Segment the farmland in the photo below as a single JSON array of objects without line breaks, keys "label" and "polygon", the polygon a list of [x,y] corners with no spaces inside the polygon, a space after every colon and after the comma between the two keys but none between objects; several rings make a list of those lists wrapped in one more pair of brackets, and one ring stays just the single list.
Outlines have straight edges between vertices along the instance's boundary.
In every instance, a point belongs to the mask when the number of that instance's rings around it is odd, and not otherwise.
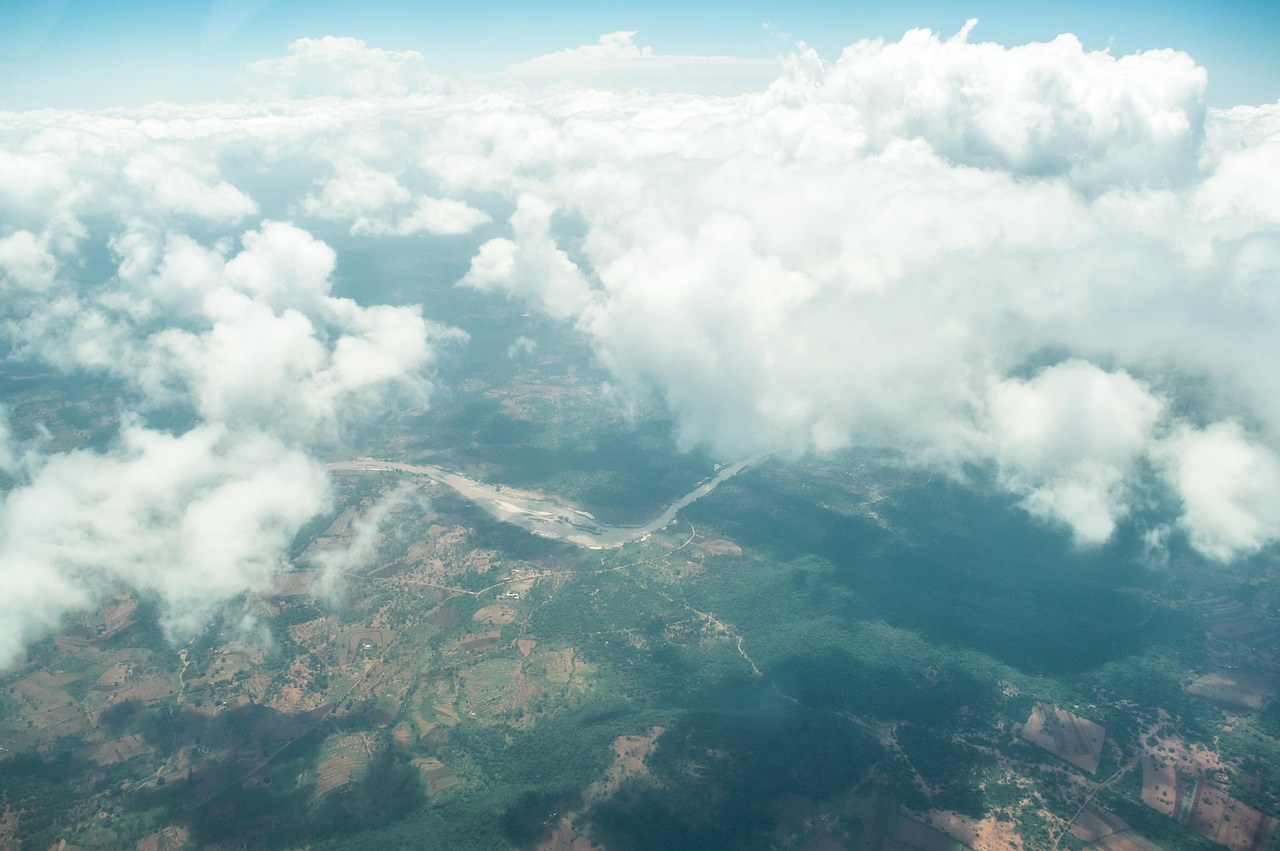
[{"label": "farmland", "polygon": [[[809,469],[767,463],[726,482],[659,532],[614,550],[586,550],[505,527],[446,487],[425,480],[411,493],[394,473],[358,470],[335,477],[335,506],[296,546],[288,570],[194,640],[175,647],[161,634],[152,602],[123,593],[44,643],[4,682],[3,827],[27,848],[204,848],[390,845],[429,835],[439,848],[681,847],[692,839],[711,846],[937,851],[1057,847],[1121,851],[1216,846],[1251,851],[1273,847],[1276,782],[1260,754],[1280,752],[1269,718],[1276,684],[1269,616],[1260,606],[1202,594],[1175,572],[1161,577],[1112,562],[1096,566],[1034,525],[1009,520],[972,493],[853,457]],[[369,559],[330,570],[372,510],[388,504]],[[1046,554],[1032,575],[1021,558],[1026,551]]]}]

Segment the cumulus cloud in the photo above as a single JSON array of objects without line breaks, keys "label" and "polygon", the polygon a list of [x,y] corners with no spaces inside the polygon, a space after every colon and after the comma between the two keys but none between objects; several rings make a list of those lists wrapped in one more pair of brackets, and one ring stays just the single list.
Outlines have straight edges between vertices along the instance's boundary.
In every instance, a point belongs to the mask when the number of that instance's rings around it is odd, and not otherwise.
[{"label": "cumulus cloud", "polygon": [[566,318],[581,313],[592,300],[591,284],[564,251],[559,248],[552,233],[551,220],[556,208],[544,200],[532,195],[523,195],[510,221],[515,239],[495,238],[482,244],[461,284],[486,292],[495,292],[527,298],[555,318]]},{"label": "cumulus cloud", "polygon": [[304,215],[332,221],[349,222],[352,235],[410,235],[420,233],[439,235],[455,235],[467,233],[492,220],[487,213],[472,207],[462,201],[421,196],[414,203],[412,194],[391,175],[360,165],[345,168],[338,176],[322,182],[319,191],[304,198],[298,210]]},{"label": "cumulus cloud", "polygon": [[52,286],[58,263],[49,250],[47,239],[24,230],[20,230],[0,240],[0,285],[6,290],[13,289],[31,292],[45,291]]},{"label": "cumulus cloud", "polygon": [[1252,554],[1280,537],[1280,457],[1275,450],[1250,440],[1237,422],[1221,422],[1202,429],[1184,427],[1168,440],[1160,452],[1166,475],[1183,502],[1184,511],[1180,522],[1198,550],[1219,561],[1227,561],[1241,554]]},{"label": "cumulus cloud", "polygon": [[[249,70],[271,100],[105,113],[12,113],[0,129],[0,337],[6,354],[81,376],[109,376],[121,386],[121,429],[107,449],[0,450],[12,486],[0,502],[0,577],[15,602],[0,628],[0,659],[119,582],[164,599],[167,628],[180,637],[217,602],[260,584],[280,562],[287,539],[328,498],[317,462],[355,418],[428,397],[436,350],[458,336],[413,306],[364,304],[332,294],[337,253],[306,228],[336,222],[357,239],[464,237],[496,217],[498,234],[475,240],[463,286],[526,303],[586,337],[619,394],[659,397],[677,421],[680,439],[729,455],[774,449],[793,455],[855,445],[891,448],[932,467],[984,470],[1036,517],[1067,528],[1081,545],[1103,541],[1135,511],[1135,494],[1163,487],[1182,507],[1147,533],[1153,553],[1180,536],[1208,558],[1225,562],[1280,539],[1280,398],[1275,392],[1280,270],[1280,106],[1204,110],[1205,70],[1173,50],[1122,56],[1086,51],[1074,37],[1011,47],[976,41],[970,27],[951,37],[913,30],[897,42],[860,41],[829,62],[801,45],[761,87],[739,66],[732,97],[661,83],[665,73],[737,67],[722,58],[659,57],[623,33],[512,68],[504,88],[449,90],[418,53],[377,50],[351,38],[306,39]],[[165,432],[135,417],[177,406],[194,425]],[[95,539],[137,559],[90,558]],[[120,492],[118,507],[94,513],[110,480]],[[218,526],[236,530],[236,541],[210,541]]]},{"label": "cumulus cloud", "polygon": [[899,42],[863,41],[847,48],[833,66],[824,66],[811,54],[791,64],[790,73],[774,86],[773,95],[792,104],[811,102],[836,104],[857,113],[860,146],[876,152],[902,139],[920,138],[952,162],[1041,177],[1068,176],[1076,185],[1095,191],[1118,182],[1139,183],[1179,180],[1191,174],[1203,128],[1206,72],[1184,53],[1160,49],[1119,57],[1084,49],[1077,37],[1066,33],[1050,42],[1008,47],[992,43],[973,44],[968,40],[977,22],[971,20],[957,35],[945,40],[929,30],[911,30]]},{"label": "cumulus cloud", "polygon": [[[1271,445],[1280,437],[1280,408],[1274,395],[1277,252],[1276,196],[1246,174],[1271,162],[1275,108],[1211,115],[1203,107],[1206,73],[1184,54],[1165,50],[1120,57],[1084,50],[1075,37],[1013,47],[973,42],[969,26],[952,38],[915,30],[896,42],[860,41],[830,64],[801,48],[769,91],[742,99],[549,96],[540,108],[516,103],[512,130],[475,118],[452,148],[428,160],[441,174],[508,190],[521,199],[508,236],[481,245],[462,284],[524,300],[584,331],[624,389],[657,393],[677,416],[683,439],[732,453],[782,447],[798,453],[857,444],[897,447],[928,463],[989,465],[1034,515],[1067,526],[1081,544],[1105,541],[1128,512],[1135,483],[1168,453],[1193,444],[1161,441],[1182,427],[1183,378],[1207,379],[1216,392],[1196,399],[1201,418],[1248,416]],[[1221,559],[1256,548],[1250,536],[1208,537],[1191,518],[1213,515],[1188,502],[1182,527],[1200,552]],[[580,253],[572,257],[559,246],[546,209],[572,214],[586,226]],[[1049,349],[1075,357],[1020,378]],[[1219,488],[1204,494],[1228,516],[1233,497]],[[597,54],[630,52],[629,40],[603,42]],[[537,139],[517,155],[504,154],[515,137]],[[481,165],[470,151],[494,152]]]},{"label": "cumulus cloud", "polygon": [[304,98],[323,96],[355,97],[372,95],[389,96],[438,92],[445,88],[445,80],[428,72],[425,57],[416,51],[390,51],[366,46],[365,42],[355,38],[326,36],[318,39],[302,38],[292,44],[286,57],[255,62],[248,69],[248,82],[266,96]]},{"label": "cumulus cloud", "polygon": [[1024,505],[1033,514],[1067,524],[1081,543],[1100,543],[1112,536],[1117,518],[1126,512],[1125,487],[1136,463],[1150,450],[1163,406],[1145,385],[1123,372],[1110,373],[1083,361],[1067,361],[1045,370],[1030,380],[1006,379],[990,387],[988,406],[993,454],[1007,488],[1026,495]]},{"label": "cumulus cloud", "polygon": [[9,493],[0,507],[0,580],[4,585],[0,659],[13,660],[25,641],[57,625],[68,610],[86,608],[122,583],[156,595],[164,602],[164,626],[174,638],[187,639],[228,598],[247,589],[265,587],[281,561],[281,554],[301,524],[322,508],[327,493],[323,468],[306,455],[262,434],[235,436],[222,426],[201,426],[177,437],[134,425],[124,431],[119,448],[107,455],[78,450],[47,458],[28,484]]}]

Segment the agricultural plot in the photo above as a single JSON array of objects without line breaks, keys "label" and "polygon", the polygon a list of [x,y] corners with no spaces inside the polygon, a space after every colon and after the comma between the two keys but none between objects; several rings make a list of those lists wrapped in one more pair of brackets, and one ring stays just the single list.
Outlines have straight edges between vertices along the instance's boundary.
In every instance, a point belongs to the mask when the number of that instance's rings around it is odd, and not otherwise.
[{"label": "agricultural plot", "polygon": [[1213,597],[1199,602],[1195,607],[1203,620],[1206,629],[1218,638],[1239,643],[1251,644],[1274,638],[1276,631],[1259,619],[1245,603],[1237,599],[1226,597]]},{"label": "agricultural plot", "polygon": [[1259,675],[1243,673],[1235,670],[1222,669],[1200,676],[1186,688],[1189,693],[1202,698],[1226,710],[1240,712],[1256,712],[1261,710],[1269,699],[1275,695],[1275,689],[1267,679]]},{"label": "agricultural plot", "polygon": [[1101,725],[1075,715],[1068,711],[1038,701],[1020,734],[1026,740],[1044,749],[1090,774],[1096,772],[1106,731]]},{"label": "agricultural plot", "polygon": [[360,777],[368,767],[371,757],[367,741],[364,736],[357,734],[333,737],[326,742],[316,768],[316,780],[313,792],[313,799],[318,799]]},{"label": "agricultural plot", "polygon": [[425,784],[428,797],[433,798],[451,788],[458,786],[462,782],[452,770],[439,760],[434,758],[417,758],[412,763],[418,768]]},{"label": "agricultural plot", "polygon": [[1087,843],[1096,843],[1108,837],[1128,830],[1129,825],[1116,815],[1091,802],[1081,812],[1071,825],[1070,830],[1073,835]]},{"label": "agricultural plot", "polygon": [[1143,777],[1142,800],[1144,804],[1171,818],[1178,812],[1180,801],[1180,791],[1177,773],[1174,768],[1151,757],[1144,757],[1142,761]]},{"label": "agricultural plot", "polygon": [[1280,848],[1280,824],[1273,818],[1230,796],[1223,791],[1195,777],[1186,775],[1147,756],[1143,761],[1143,803],[1183,824],[1191,831],[1236,851],[1273,851]]}]

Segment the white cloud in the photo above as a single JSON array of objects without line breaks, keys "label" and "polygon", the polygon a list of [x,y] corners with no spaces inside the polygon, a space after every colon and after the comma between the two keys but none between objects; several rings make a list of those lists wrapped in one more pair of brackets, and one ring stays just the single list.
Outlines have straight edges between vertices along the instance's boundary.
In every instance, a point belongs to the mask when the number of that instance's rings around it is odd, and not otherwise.
[{"label": "white cloud", "polygon": [[455,235],[468,233],[478,227],[491,221],[489,214],[470,206],[464,202],[452,199],[439,199],[424,195],[418,199],[411,213],[399,221],[394,228],[395,232],[401,235],[424,233],[439,235]]},{"label": "white cloud", "polygon": [[364,41],[354,38],[326,36],[318,39],[302,38],[290,45],[290,56],[256,62],[249,67],[248,79],[264,94],[278,97],[307,98],[328,95],[343,97],[375,96],[401,96],[414,93],[431,93],[443,90],[445,81],[429,73],[423,55],[414,51],[391,51],[367,47]]},{"label": "white cloud", "polygon": [[0,291],[16,290],[30,292],[39,292],[52,288],[58,263],[49,250],[47,239],[24,230],[20,230],[0,240]]},{"label": "white cloud", "polygon": [[1079,542],[1094,544],[1107,540],[1126,509],[1125,487],[1135,465],[1148,451],[1162,413],[1162,403],[1142,384],[1123,372],[1109,373],[1082,361],[1068,361],[1047,369],[1030,380],[1008,379],[991,385],[989,397],[990,431],[994,455],[1006,488],[1025,495],[1024,506],[1035,515],[1067,524]]},{"label": "white cloud", "polygon": [[1201,429],[1183,427],[1165,443],[1161,455],[1167,478],[1183,501],[1181,524],[1198,550],[1211,558],[1224,562],[1241,555],[1251,554],[1280,538],[1280,457],[1275,450],[1250,440],[1236,422],[1223,422]]},{"label": "white cloud", "polygon": [[1035,43],[1009,48],[993,43],[973,44],[968,39],[977,21],[946,41],[927,30],[909,30],[897,44],[874,39],[851,45],[830,68],[812,61],[793,65],[791,74],[776,86],[773,94],[794,104],[812,102],[835,104],[855,111],[860,123],[858,142],[868,151],[881,151],[900,139],[921,138],[952,162],[1036,176],[1067,176],[1076,185],[1096,192],[1116,183],[1179,181],[1191,175],[1202,130],[1207,75],[1188,55],[1170,50],[1149,51],[1116,58],[1105,52],[1085,51],[1077,38],[1067,33],[1047,43]]},{"label": "white cloud", "polygon": [[528,298],[555,318],[564,318],[581,313],[592,301],[591,286],[566,253],[557,246],[551,231],[551,219],[556,209],[544,200],[532,195],[522,195],[510,220],[515,239],[496,238],[482,244],[467,274],[460,283],[478,290]]},{"label": "white cloud", "polygon": [[422,196],[412,203],[412,194],[391,175],[360,165],[345,167],[339,175],[323,182],[319,191],[305,198],[299,208],[301,214],[332,221],[349,222],[352,235],[383,235],[392,234],[404,236],[420,233],[439,235],[455,235],[468,233],[491,219],[489,215],[461,201]]},{"label": "white cloud", "polygon": [[163,212],[233,223],[257,212],[257,206],[249,197],[225,181],[218,179],[216,170],[210,165],[193,159],[183,151],[166,148],[148,150],[135,155],[124,168],[124,174],[144,193],[148,203]]},{"label": "white cloud", "polygon": [[657,54],[650,47],[636,45],[633,40],[635,31],[618,31],[600,36],[598,42],[540,56],[509,67],[506,74],[516,82],[535,87],[576,85],[598,89],[626,91],[636,89],[652,92],[696,92],[704,94],[737,94],[744,91],[761,90],[776,78],[781,66],[777,60],[746,60],[728,56],[689,56]]},{"label": "white cloud", "polygon": [[322,508],[328,492],[322,467],[305,455],[263,435],[233,435],[223,426],[203,426],[176,437],[133,425],[124,431],[119,448],[108,455],[79,451],[48,457],[29,483],[6,495],[0,505],[0,581],[6,590],[0,601],[0,661],[17,657],[23,642],[57,625],[68,611],[84,608],[120,583],[157,594],[164,603],[165,626],[175,638],[188,638],[223,601],[244,590],[265,587],[280,564],[281,554],[302,523]]},{"label": "white cloud", "polygon": [[[356,237],[464,235],[514,207],[503,234],[476,247],[463,285],[525,302],[584,333],[621,395],[657,395],[678,421],[681,438],[726,455],[773,448],[797,454],[857,444],[898,448],[925,465],[984,465],[1037,516],[1069,527],[1082,544],[1107,538],[1155,467],[1184,507],[1172,523],[1206,556],[1225,561],[1280,538],[1274,499],[1280,420],[1277,277],[1280,273],[1279,106],[1204,112],[1204,70],[1170,50],[1123,57],[1084,50],[1074,37],[1013,47],[971,42],[969,29],[950,39],[915,30],[897,42],[861,41],[830,63],[801,47],[764,92],[745,84],[751,70],[719,57],[659,57],[621,33],[511,69],[511,89],[447,89],[418,53],[375,50],[354,39],[299,40],[285,57],[256,64],[250,74],[282,100],[92,113],[10,113],[0,131],[0,330],[8,354],[121,381],[123,415],[177,403],[196,414],[195,428],[175,435],[128,424],[109,449],[18,453],[8,442],[0,460],[19,480],[0,504],[0,591],[14,590],[0,658],[118,581],[159,593],[176,632],[272,570],[290,530],[326,498],[314,459],[355,419],[428,394],[436,349],[454,336],[414,307],[361,304],[332,295],[336,253],[304,229],[313,219],[340,223]],[[84,554],[95,535],[156,569],[154,577],[109,559],[97,574]],[[178,557],[220,525],[243,531],[246,549],[210,542],[207,556]],[[738,82],[732,97],[700,96],[702,72]],[[90,515],[108,479],[122,487],[119,510]],[[15,523],[60,499],[73,510],[32,521],[40,540]],[[298,218],[243,226],[260,208]],[[177,560],[162,568],[141,550],[149,546]],[[293,501],[297,512],[256,499],[257,492]]]},{"label": "white cloud", "polygon": [[0,585],[5,626],[0,631],[0,665],[14,659],[23,643],[122,583],[161,598],[165,627],[176,640],[189,635],[231,597],[269,583],[297,529],[327,504],[327,481],[313,451],[338,439],[345,424],[375,414],[398,395],[421,405],[430,389],[429,372],[437,344],[460,335],[425,320],[416,306],[359,305],[329,293],[334,251],[292,224],[269,222],[241,236],[238,253],[226,239],[208,248],[188,237],[136,226],[111,241],[119,261],[118,287],[103,291],[67,289],[33,315],[6,317],[16,351],[66,370],[111,373],[133,388],[137,407],[187,403],[199,417],[196,427],[177,435],[129,424],[110,448],[102,452],[64,451],[27,458],[20,467],[6,438],[0,462],[20,480],[0,501]]}]

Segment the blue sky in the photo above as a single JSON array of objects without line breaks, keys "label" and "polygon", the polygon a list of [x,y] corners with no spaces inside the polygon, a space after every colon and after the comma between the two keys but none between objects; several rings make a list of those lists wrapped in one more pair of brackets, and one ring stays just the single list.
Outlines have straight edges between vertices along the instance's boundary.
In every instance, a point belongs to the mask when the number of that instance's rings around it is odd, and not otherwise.
[{"label": "blue sky", "polygon": [[379,48],[422,51],[433,71],[450,74],[489,72],[536,55],[595,41],[600,34],[617,30],[638,30],[636,41],[663,53],[722,54],[764,59],[786,51],[791,39],[805,41],[830,60],[846,45],[864,37],[898,38],[907,28],[924,26],[949,35],[972,16],[981,20],[973,38],[1010,44],[1047,39],[1070,30],[1090,48],[1110,48],[1115,54],[1165,46],[1185,50],[1210,71],[1210,105],[1271,103],[1280,98],[1280,3],[1247,0],[1213,5],[1185,1],[1118,3],[909,2],[896,4],[856,2],[656,2],[644,4],[574,0],[555,4],[523,2],[415,3],[393,0],[344,3],[291,0],[220,0],[188,3],[79,0],[20,2],[0,2],[0,108],[134,106],[157,99],[184,101],[230,94],[233,75],[251,60],[283,55],[294,38],[330,35],[356,36]]}]

